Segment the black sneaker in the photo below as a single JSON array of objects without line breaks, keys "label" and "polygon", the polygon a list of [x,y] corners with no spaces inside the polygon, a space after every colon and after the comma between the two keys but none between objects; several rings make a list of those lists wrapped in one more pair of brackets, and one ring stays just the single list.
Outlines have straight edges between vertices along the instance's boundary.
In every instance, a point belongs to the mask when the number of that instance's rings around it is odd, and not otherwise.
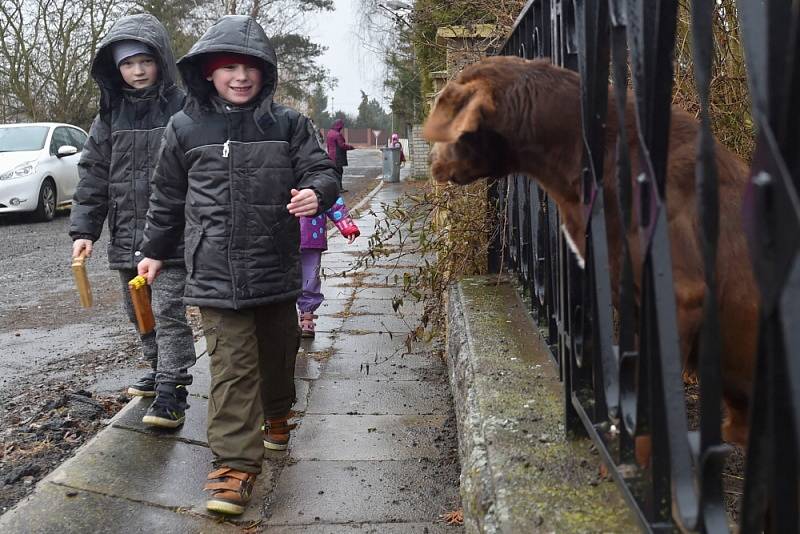
[{"label": "black sneaker", "polygon": [[151,397],[156,395],[156,387],[155,378],[156,374],[154,371],[150,371],[143,376],[130,386],[127,391],[129,395],[147,397]]},{"label": "black sneaker", "polygon": [[185,386],[181,385],[165,384],[159,384],[156,389],[157,393],[156,398],[148,409],[142,420],[143,424],[165,428],[176,428],[184,423],[185,416],[185,411],[189,406],[186,402],[188,392]]}]

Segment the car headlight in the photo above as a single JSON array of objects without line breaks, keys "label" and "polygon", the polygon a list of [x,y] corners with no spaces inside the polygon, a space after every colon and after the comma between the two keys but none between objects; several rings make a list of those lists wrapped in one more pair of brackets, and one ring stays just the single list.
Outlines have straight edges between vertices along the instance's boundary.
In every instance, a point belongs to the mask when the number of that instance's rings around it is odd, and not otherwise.
[{"label": "car headlight", "polygon": [[0,174],[0,180],[7,180],[26,177],[36,173],[37,161],[30,161],[18,165],[5,173]]}]

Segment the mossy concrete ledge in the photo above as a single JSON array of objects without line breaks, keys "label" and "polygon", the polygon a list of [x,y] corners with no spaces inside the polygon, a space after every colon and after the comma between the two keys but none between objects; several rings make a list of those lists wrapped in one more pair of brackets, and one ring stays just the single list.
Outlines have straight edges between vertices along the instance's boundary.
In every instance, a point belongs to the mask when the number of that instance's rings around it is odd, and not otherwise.
[{"label": "mossy concrete ledge", "polygon": [[633,533],[640,529],[613,482],[599,479],[600,459],[588,439],[566,440],[563,422],[562,387],[547,348],[512,284],[505,278],[486,276],[465,279],[451,287],[448,304],[448,364],[458,423],[461,468],[461,491],[466,531],[470,533]]}]

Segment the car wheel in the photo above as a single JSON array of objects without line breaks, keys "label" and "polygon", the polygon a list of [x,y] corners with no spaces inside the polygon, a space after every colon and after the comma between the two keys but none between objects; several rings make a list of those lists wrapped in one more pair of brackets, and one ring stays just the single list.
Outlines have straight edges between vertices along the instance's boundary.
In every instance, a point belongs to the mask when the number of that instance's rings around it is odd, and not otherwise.
[{"label": "car wheel", "polygon": [[55,186],[52,180],[48,178],[43,182],[39,193],[38,204],[35,212],[34,213],[34,219],[38,221],[49,221],[54,218],[56,205],[56,191]]}]

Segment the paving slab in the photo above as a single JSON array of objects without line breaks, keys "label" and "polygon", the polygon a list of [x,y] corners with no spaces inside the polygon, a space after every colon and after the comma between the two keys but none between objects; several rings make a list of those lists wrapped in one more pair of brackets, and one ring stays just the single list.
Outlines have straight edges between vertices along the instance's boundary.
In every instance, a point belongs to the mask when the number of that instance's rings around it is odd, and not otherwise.
[{"label": "paving slab", "polygon": [[320,332],[315,334],[315,338],[303,338],[301,341],[301,348],[304,353],[316,353],[320,352],[331,351],[333,348],[337,332]]},{"label": "paving slab", "polygon": [[296,358],[295,373],[295,378],[299,379],[312,380],[320,377],[321,371],[322,363],[305,353],[299,353]]},{"label": "paving slab", "polygon": [[315,313],[320,316],[341,314],[346,309],[349,304],[349,298],[345,299],[333,299],[326,296],[326,298]]},{"label": "paving slab", "polygon": [[374,333],[356,333],[352,332],[347,335],[339,336],[332,346],[338,351],[368,355],[372,356],[377,355],[382,359],[395,354],[403,354],[414,351],[414,344],[409,352],[406,344],[406,336],[402,334],[396,335],[390,332]]},{"label": "paving slab", "polygon": [[315,321],[316,325],[315,329],[317,333],[326,332],[331,333],[336,332],[341,329],[344,319],[343,317],[328,315],[318,315],[318,317]]},{"label": "paving slab", "polygon": [[308,402],[311,382],[309,380],[295,379],[296,401],[292,408],[295,412],[305,412],[308,408]]},{"label": "paving slab", "polygon": [[343,380],[320,379],[315,381],[307,412],[311,414],[415,415],[438,414],[447,413],[450,402],[446,388],[434,387],[426,381],[358,380],[343,379]]},{"label": "paving slab", "polygon": [[365,251],[358,256],[346,256],[342,254],[332,254],[329,259],[323,258],[322,263],[322,267],[325,274],[323,281],[330,280],[335,285],[347,285],[351,283],[354,278],[363,276],[369,270],[365,268],[367,263],[360,258],[367,252]]},{"label": "paving slab", "polygon": [[[112,369],[104,373],[103,378],[90,385],[87,389],[96,394],[123,394],[127,392],[128,386],[137,380],[149,370],[146,366],[135,366]],[[0,376],[4,372],[0,366]]]},{"label": "paving slab", "polygon": [[411,271],[401,269],[381,270],[377,272],[370,269],[368,274],[360,279],[361,284],[367,286],[402,288],[405,273]]},{"label": "paving slab", "polygon": [[439,357],[426,354],[412,354],[400,355],[376,363],[374,359],[363,355],[344,353],[337,353],[325,363],[318,378],[336,379],[347,378],[355,378],[381,380],[425,380],[438,379],[446,374],[446,366]]},{"label": "paving slab", "polygon": [[[356,314],[370,314],[377,315],[392,314],[396,313],[392,306],[392,300],[388,299],[376,299],[356,298],[350,306],[349,311]],[[423,304],[417,301],[411,296],[406,296],[399,307],[397,312],[414,316],[421,316],[423,312]]]},{"label": "paving slab", "polygon": [[[162,507],[188,509],[197,514],[213,516],[204,510],[206,496],[202,489],[211,466],[212,456],[210,449],[202,446],[112,427],[99,434],[79,455],[68,461],[51,474],[45,480],[62,486],[109,495]],[[255,502],[264,498],[279,466],[276,462],[265,461],[263,471],[256,484],[254,495]],[[260,518],[258,507],[249,507],[237,522],[255,521]]]},{"label": "paving slab", "polygon": [[269,527],[269,534],[452,534],[460,531],[460,527],[453,527],[440,523],[416,523],[375,523],[353,524],[312,524],[292,526]]},{"label": "paving slab", "polygon": [[349,261],[340,262],[340,261],[330,260],[332,261],[323,262],[322,266],[321,275],[323,280],[327,278],[345,278],[364,271],[364,267],[360,265],[360,267]]},{"label": "paving slab", "polygon": [[412,273],[416,272],[417,268],[405,268],[401,267],[397,268],[373,265],[370,265],[362,279],[366,284],[383,284],[388,282],[393,285],[401,286],[403,281],[403,274],[406,272]]},{"label": "paving slab", "polygon": [[304,416],[296,434],[292,436],[292,444],[291,457],[296,460],[403,460],[417,458],[433,458],[441,456],[443,452],[437,447],[441,442],[440,434],[447,418],[441,415],[431,416],[405,416],[313,415],[309,414]]},{"label": "paving slab", "polygon": [[[442,486],[438,463],[428,460],[409,460],[405,461],[302,461],[285,467],[267,507],[267,531],[271,532],[274,525],[295,525],[312,524],[317,521],[326,523],[405,522],[432,521],[458,501],[456,485]],[[422,486],[428,491],[419,491]]]},{"label": "paving slab", "polygon": [[[323,282],[321,288],[321,292],[326,298],[348,300],[351,298],[353,292],[353,288],[345,285],[330,285]],[[341,279],[341,277],[337,277],[337,279]]]},{"label": "paving slab", "polygon": [[349,273],[340,276],[336,275],[333,275],[321,277],[321,281],[324,287],[326,285],[332,287],[336,286],[340,287],[349,286],[353,281],[357,279],[355,273]]},{"label": "paving slab", "polygon": [[388,299],[390,300],[401,295],[401,288],[395,287],[360,287],[353,292],[357,300],[365,299]]},{"label": "paving slab", "polygon": [[191,396],[199,396],[207,399],[211,381],[210,370],[210,357],[206,355],[197,359],[195,365],[191,368],[189,370],[193,377],[193,381],[191,385],[186,388]]},{"label": "paving slab", "polygon": [[388,332],[406,334],[413,330],[420,323],[410,318],[406,318],[396,314],[395,313],[380,315],[353,315],[346,318],[339,327],[340,331],[347,332],[351,331],[362,332],[384,333]]},{"label": "paving slab", "polygon": [[230,523],[216,522],[203,517],[198,517],[184,511],[179,512],[111,496],[78,490],[49,483],[41,483],[37,489],[36,498],[26,500],[0,518],[0,532],[8,534],[73,534],[123,532],[178,532],[186,534],[223,534],[241,532],[241,528]]},{"label": "paving slab", "polygon": [[143,423],[141,421],[153,399],[140,398],[130,409],[124,411],[119,417],[114,419],[112,426],[118,428],[139,432],[163,439],[171,439],[180,440],[199,445],[207,446],[207,410],[208,402],[206,398],[191,396],[188,400],[190,406],[186,413],[186,418],[184,424],[176,430],[159,429]]}]

